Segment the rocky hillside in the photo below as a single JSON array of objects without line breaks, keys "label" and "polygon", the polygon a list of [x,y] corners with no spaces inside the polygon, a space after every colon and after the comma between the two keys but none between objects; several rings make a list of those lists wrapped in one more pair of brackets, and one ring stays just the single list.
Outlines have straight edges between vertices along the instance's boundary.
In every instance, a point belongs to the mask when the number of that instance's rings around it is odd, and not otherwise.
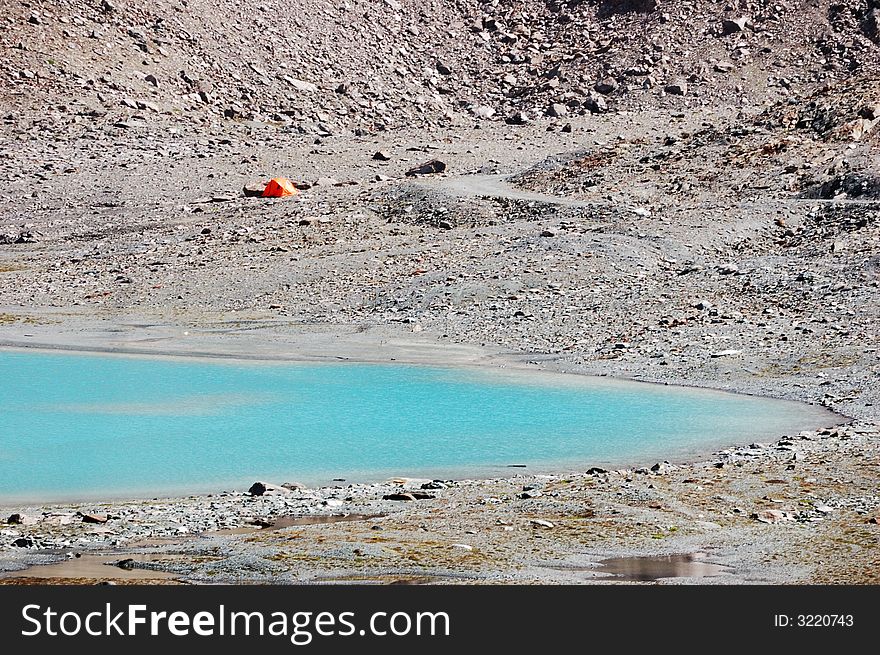
[{"label": "rocky hillside", "polygon": [[133,118],[220,123],[231,120],[260,120],[307,132],[334,134],[349,130],[375,131],[408,125],[446,125],[488,120],[516,123],[648,106],[706,105],[761,106],[879,66],[880,57],[880,0],[491,0],[127,0],[2,0],[0,90],[6,124],[19,121],[45,129],[63,129],[75,114],[106,115],[111,122]]}]

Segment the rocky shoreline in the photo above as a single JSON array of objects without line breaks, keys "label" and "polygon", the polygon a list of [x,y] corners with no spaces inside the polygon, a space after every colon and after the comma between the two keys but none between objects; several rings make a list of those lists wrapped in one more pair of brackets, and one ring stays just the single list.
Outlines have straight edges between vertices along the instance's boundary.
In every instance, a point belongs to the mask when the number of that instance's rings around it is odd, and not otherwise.
[{"label": "rocky shoreline", "polygon": [[[662,579],[666,582],[698,582],[707,584],[820,582],[875,583],[880,495],[877,491],[878,431],[875,425],[855,423],[788,436],[772,443],[725,449],[706,461],[607,471],[603,469],[556,475],[520,474],[502,479],[445,481],[407,480],[307,489],[256,483],[251,490],[180,498],[18,507],[0,531],[0,567],[4,584],[76,580],[76,568],[65,578],[65,562],[105,554],[106,574],[92,572],[85,580],[116,580],[120,571],[140,570],[136,581],[184,582],[297,583],[346,582],[470,582],[562,583],[619,582],[621,577],[605,574],[598,563],[612,557],[689,555],[720,567],[719,573],[689,575],[686,567]],[[43,573],[29,578],[26,566]]]}]

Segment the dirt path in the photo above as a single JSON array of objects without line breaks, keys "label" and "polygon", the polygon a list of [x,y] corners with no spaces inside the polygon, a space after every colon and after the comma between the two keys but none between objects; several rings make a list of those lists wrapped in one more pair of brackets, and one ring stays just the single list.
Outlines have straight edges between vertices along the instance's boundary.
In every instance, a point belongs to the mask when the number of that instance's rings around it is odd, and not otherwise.
[{"label": "dirt path", "polygon": [[509,181],[512,175],[504,174],[497,175],[470,175],[433,179],[424,179],[417,181],[420,186],[462,197],[501,198],[520,201],[531,202],[578,208],[584,208],[604,204],[608,204],[601,201],[587,201],[561,196],[539,193],[514,187]]}]

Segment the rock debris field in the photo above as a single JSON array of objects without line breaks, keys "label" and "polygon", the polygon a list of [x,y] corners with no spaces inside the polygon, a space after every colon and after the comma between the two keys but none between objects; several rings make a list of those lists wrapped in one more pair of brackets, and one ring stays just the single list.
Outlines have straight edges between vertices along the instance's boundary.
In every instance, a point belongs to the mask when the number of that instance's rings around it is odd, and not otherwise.
[{"label": "rock debris field", "polygon": [[[449,360],[540,368],[755,393],[821,405],[840,415],[832,424],[763,444],[739,445],[692,462],[636,462],[625,470],[564,471],[544,476],[519,468],[496,480],[400,480],[309,489],[264,479],[268,494],[219,489],[210,495],[70,504],[4,505],[0,541],[0,582],[127,580],[120,571],[158,582],[632,582],[601,571],[603,558],[685,554],[717,566],[709,576],[662,577],[662,583],[878,583],[880,531],[878,408],[880,281],[880,3],[825,1],[598,0],[578,2],[269,1],[61,0],[0,2],[0,343],[9,346],[194,353],[413,361]],[[245,193],[274,177],[288,177],[300,193],[276,200]],[[80,575],[74,562],[99,555],[107,573]]]}]

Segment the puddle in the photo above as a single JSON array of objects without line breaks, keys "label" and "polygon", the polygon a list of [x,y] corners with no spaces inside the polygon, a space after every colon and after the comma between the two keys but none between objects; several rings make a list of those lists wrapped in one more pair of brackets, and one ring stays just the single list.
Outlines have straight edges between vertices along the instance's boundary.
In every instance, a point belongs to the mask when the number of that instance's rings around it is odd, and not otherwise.
[{"label": "puddle", "polygon": [[319,525],[346,522],[363,521],[384,518],[386,514],[340,514],[335,515],[289,515],[266,520],[265,525],[256,524],[206,533],[210,535],[224,535],[251,534],[258,531],[272,531],[295,526],[302,526]]},{"label": "puddle", "polygon": [[32,566],[26,569],[2,574],[0,579],[38,579],[42,580],[59,579],[124,580],[171,580],[177,578],[179,574],[140,568],[120,568],[114,564],[123,560],[148,563],[167,562],[175,556],[156,554],[124,554],[108,555],[85,555],[53,564]]},{"label": "puddle", "polygon": [[697,578],[717,576],[732,570],[728,567],[703,561],[705,553],[693,553],[658,556],[645,556],[610,558],[599,562],[600,567],[593,571],[602,574],[611,574],[613,580],[638,581],[654,581],[664,578],[689,577]]}]

